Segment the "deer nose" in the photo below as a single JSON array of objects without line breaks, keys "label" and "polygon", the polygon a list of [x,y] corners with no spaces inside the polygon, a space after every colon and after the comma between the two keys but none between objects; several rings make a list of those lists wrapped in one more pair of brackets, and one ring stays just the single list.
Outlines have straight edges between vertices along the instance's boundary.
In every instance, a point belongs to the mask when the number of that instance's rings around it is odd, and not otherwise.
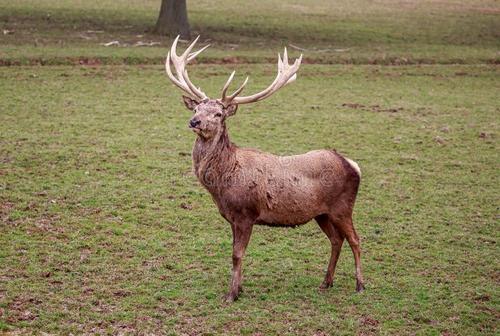
[{"label": "deer nose", "polygon": [[200,124],[202,122],[199,120],[195,119],[191,119],[189,123],[190,127],[194,127],[193,128]]}]

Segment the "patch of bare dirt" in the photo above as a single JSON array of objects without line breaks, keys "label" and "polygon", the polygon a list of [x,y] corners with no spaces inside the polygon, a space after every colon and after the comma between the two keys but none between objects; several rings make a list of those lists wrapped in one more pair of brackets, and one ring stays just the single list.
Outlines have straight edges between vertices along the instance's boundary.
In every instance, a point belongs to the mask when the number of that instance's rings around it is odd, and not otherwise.
[{"label": "patch of bare dirt", "polygon": [[55,214],[42,214],[41,216],[35,219],[33,226],[28,229],[28,232],[33,233],[64,233],[65,231],[63,227],[56,225],[60,220],[60,216]]},{"label": "patch of bare dirt", "polygon": [[316,331],[313,335],[314,336],[328,336],[329,334],[320,330]]},{"label": "patch of bare dirt", "polygon": [[446,330],[445,330],[441,332],[441,336],[454,336],[455,334],[450,331]]},{"label": "patch of bare dirt", "polygon": [[343,107],[354,109],[360,109],[365,111],[380,112],[396,113],[401,111],[405,109],[402,107],[388,108],[384,108],[379,105],[367,105],[356,103],[343,103],[342,106]]},{"label": "patch of bare dirt", "polygon": [[192,205],[188,203],[182,202],[180,205],[181,208],[187,210],[192,210],[193,208],[193,206]]},{"label": "patch of bare dirt", "polygon": [[360,320],[361,324],[364,326],[370,326],[375,327],[379,325],[379,321],[369,316],[363,316]]},{"label": "patch of bare dirt", "polygon": [[0,221],[5,222],[9,221],[10,219],[10,214],[13,209],[14,209],[15,205],[13,202],[6,201],[2,200],[0,200]]},{"label": "patch of bare dirt", "polygon": [[378,334],[378,331],[379,321],[367,315],[363,315],[359,320],[360,328],[360,332],[359,330],[358,335],[368,336],[369,335],[374,335]]},{"label": "patch of bare dirt", "polygon": [[160,268],[164,263],[165,257],[163,256],[158,256],[158,257],[143,261],[142,264],[143,267],[148,270],[155,270]]},{"label": "patch of bare dirt", "polygon": [[8,315],[6,321],[13,324],[22,321],[31,321],[35,320],[38,316],[36,312],[36,306],[40,304],[42,301],[38,299],[30,297],[24,296],[17,296],[8,306],[7,311],[6,315]]},{"label": "patch of bare dirt", "polygon": [[494,134],[489,132],[480,132],[478,136],[479,138],[484,139],[493,138],[494,136]]}]

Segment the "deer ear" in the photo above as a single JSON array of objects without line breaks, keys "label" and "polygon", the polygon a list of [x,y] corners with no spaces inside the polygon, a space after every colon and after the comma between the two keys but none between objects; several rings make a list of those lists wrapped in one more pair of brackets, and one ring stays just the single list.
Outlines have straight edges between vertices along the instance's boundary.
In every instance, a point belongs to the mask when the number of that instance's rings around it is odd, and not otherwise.
[{"label": "deer ear", "polygon": [[224,111],[226,115],[227,116],[231,116],[235,114],[238,108],[238,105],[236,104],[232,104],[225,108],[224,107]]},{"label": "deer ear", "polygon": [[190,110],[193,111],[194,109],[198,104],[199,103],[195,100],[187,96],[182,95],[184,96],[182,96],[185,106]]}]

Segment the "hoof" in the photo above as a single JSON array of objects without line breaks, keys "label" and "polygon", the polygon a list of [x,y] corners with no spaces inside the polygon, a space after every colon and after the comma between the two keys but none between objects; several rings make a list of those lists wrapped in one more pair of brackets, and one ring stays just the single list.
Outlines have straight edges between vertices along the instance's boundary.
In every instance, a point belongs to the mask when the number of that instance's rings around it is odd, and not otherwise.
[{"label": "hoof", "polygon": [[333,287],[333,283],[331,282],[325,282],[325,281],[320,285],[319,289],[321,290],[325,290],[331,287]]},{"label": "hoof", "polygon": [[356,292],[358,292],[359,293],[364,291],[365,289],[364,284],[360,282],[358,282],[356,286]]}]

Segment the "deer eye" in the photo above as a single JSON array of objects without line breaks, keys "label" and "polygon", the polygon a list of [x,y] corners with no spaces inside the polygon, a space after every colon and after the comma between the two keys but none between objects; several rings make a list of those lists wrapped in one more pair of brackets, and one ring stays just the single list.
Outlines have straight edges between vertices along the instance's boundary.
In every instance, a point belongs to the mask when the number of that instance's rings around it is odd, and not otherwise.
[{"label": "deer eye", "polygon": [[215,114],[215,117],[221,117],[222,115],[222,113],[218,112]]}]

